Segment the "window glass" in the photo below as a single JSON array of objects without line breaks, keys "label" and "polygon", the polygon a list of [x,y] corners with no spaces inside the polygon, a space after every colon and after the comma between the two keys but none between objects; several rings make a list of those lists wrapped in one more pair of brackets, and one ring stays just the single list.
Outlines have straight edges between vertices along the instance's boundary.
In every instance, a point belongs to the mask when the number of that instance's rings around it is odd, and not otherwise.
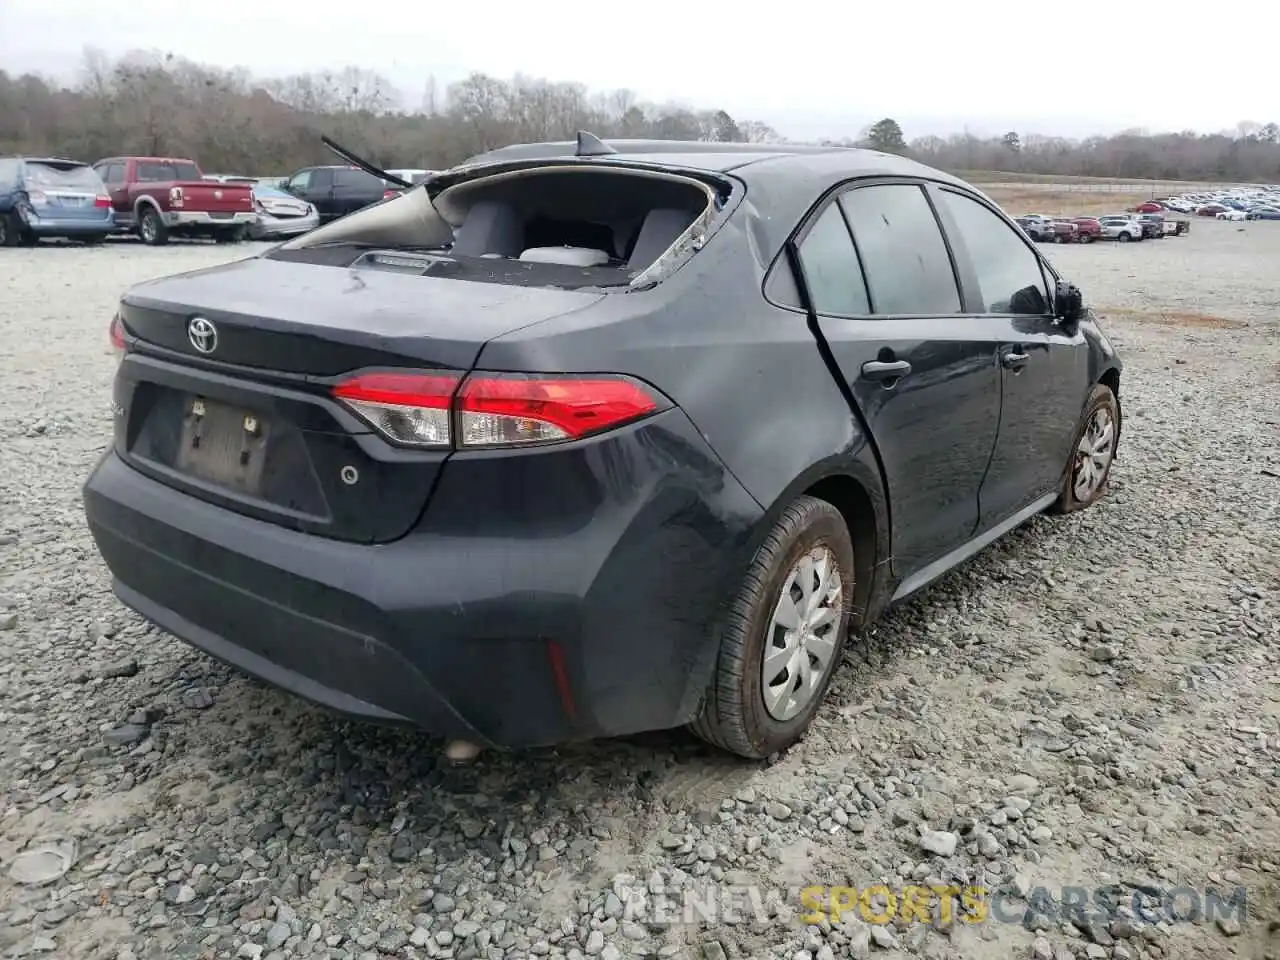
[{"label": "window glass", "polygon": [[847,227],[837,204],[831,203],[819,217],[800,244],[799,256],[816,312],[839,315],[865,315],[871,312],[858,259]]},{"label": "window glass", "polygon": [[312,171],[309,170],[296,174],[288,183],[289,188],[295,190],[305,190],[308,186],[312,175]]},{"label": "window glass", "polygon": [[53,164],[34,161],[26,161],[26,182],[32,186],[58,190],[101,193],[103,189],[101,179],[93,169],[84,165],[68,166],[64,164]]},{"label": "window glass", "polygon": [[19,161],[15,159],[0,159],[0,183],[8,184],[17,179],[19,165]]},{"label": "window glass", "polygon": [[905,314],[940,315],[958,313],[961,308],[957,283],[937,221],[921,188],[915,185],[894,184],[855,188],[839,199],[849,218],[865,270],[873,309],[876,314]]},{"label": "window glass", "polygon": [[362,170],[356,169],[343,169],[334,170],[334,178],[336,186],[373,191],[384,189],[384,185],[380,178],[375,177]]},{"label": "window glass", "polygon": [[977,276],[985,312],[1042,315],[1049,313],[1044,277],[1039,258],[1016,233],[998,215],[976,200],[950,191],[939,191],[941,200],[953,217]]},{"label": "window glass", "polygon": [[198,168],[193,162],[166,160],[139,160],[136,164],[136,179],[141,182],[197,181],[202,179]]}]

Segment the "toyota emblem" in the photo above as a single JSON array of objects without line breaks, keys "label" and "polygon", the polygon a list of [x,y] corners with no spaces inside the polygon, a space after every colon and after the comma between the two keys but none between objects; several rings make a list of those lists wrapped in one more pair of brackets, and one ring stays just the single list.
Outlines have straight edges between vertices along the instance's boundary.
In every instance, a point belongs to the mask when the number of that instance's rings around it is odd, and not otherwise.
[{"label": "toyota emblem", "polygon": [[187,327],[189,340],[194,348],[201,353],[210,354],[216,349],[218,336],[216,327],[208,320],[197,315],[190,320]]}]

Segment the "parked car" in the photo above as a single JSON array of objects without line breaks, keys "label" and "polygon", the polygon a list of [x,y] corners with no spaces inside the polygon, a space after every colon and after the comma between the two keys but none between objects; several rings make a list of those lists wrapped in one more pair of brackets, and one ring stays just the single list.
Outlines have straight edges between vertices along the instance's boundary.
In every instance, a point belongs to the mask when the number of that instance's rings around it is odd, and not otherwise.
[{"label": "parked car", "polygon": [[250,236],[254,239],[274,239],[297,236],[316,228],[320,221],[319,214],[314,206],[279,188],[255,185],[253,189],[254,207],[259,219],[250,227]]},{"label": "parked car", "polygon": [[1111,215],[1098,218],[1100,229],[1100,238],[1105,239],[1113,239],[1121,242],[1140,241],[1144,239],[1145,233],[1143,226],[1133,215]]},{"label": "parked car", "polygon": [[1163,216],[1159,214],[1143,213],[1135,215],[1135,218],[1143,228],[1143,237],[1147,239],[1162,239],[1167,233]]},{"label": "parked car", "polygon": [[240,241],[256,220],[249,184],[212,182],[205,180],[197,164],[187,159],[140,157],[112,157],[97,161],[94,168],[105,184],[113,205],[117,227],[120,231],[136,233],[148,245],[163,245],[173,236],[207,238],[222,243]]},{"label": "parked car", "polygon": [[1026,216],[1016,218],[1016,222],[1034,242],[1051,242],[1054,237],[1054,231],[1051,221],[1043,218]]},{"label": "parked car", "polygon": [[1129,212],[1140,214],[1159,214],[1164,208],[1159,201],[1151,200],[1139,204],[1129,210]]},{"label": "parked car", "polygon": [[1198,207],[1195,211],[1196,215],[1204,217],[1215,216],[1220,213],[1226,212],[1232,208],[1224,204],[1220,203],[1207,203]]},{"label": "parked car", "polygon": [[1232,208],[1215,213],[1216,219],[1228,221],[1244,221],[1248,219],[1247,213],[1243,210]]},{"label": "parked car", "polygon": [[1253,220],[1275,220],[1280,219],[1280,208],[1274,207],[1263,207],[1259,206],[1250,210],[1248,214],[1248,219]]},{"label": "parked car", "polygon": [[851,624],[861,627],[1039,512],[1085,509],[1104,495],[1121,428],[1120,359],[1081,297],[1008,216],[965,182],[907,159],[859,149],[580,139],[578,144],[523,144],[482,155],[436,180],[245,260],[146,282],[124,293],[109,331],[120,358],[114,386],[115,439],[84,486],[86,518],[120,599],[156,624],[239,669],[349,715],[419,725],[452,740],[446,756],[470,758],[483,745],[528,746],[687,725],[707,741],[746,757],[765,758],[800,740],[823,699]]},{"label": "parked car", "polygon": [[72,238],[88,243],[100,243],[114,228],[114,217],[104,184],[87,164],[69,159],[37,157],[0,157],[0,247],[35,243],[44,238]]},{"label": "parked car", "polygon": [[282,189],[315,207],[323,224],[383,200],[397,196],[400,188],[393,188],[385,181],[358,168],[350,166],[317,166],[303,169],[291,176]]},{"label": "parked car", "polygon": [[1053,233],[1053,243],[1074,243],[1078,241],[1078,227],[1073,220],[1063,219],[1053,219],[1049,223]]},{"label": "parked car", "polygon": [[1100,222],[1095,218],[1074,218],[1073,222],[1077,225],[1077,241],[1081,243],[1091,243],[1101,238],[1102,231]]}]

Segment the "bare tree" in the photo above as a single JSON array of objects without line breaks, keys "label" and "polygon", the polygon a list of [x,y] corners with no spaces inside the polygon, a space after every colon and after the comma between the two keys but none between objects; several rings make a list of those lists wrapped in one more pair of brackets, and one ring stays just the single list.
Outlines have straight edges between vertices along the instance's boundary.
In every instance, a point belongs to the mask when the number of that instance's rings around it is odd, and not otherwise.
[{"label": "bare tree", "polygon": [[[785,139],[767,124],[716,109],[697,109],[681,104],[645,104],[628,88],[593,94],[581,85],[523,76],[504,79],[477,72],[443,90],[430,78],[417,104],[409,103],[381,73],[356,66],[320,73],[256,79],[239,70],[225,70],[187,61],[163,51],[136,51],[114,60],[97,50],[86,49],[76,82],[69,87],[36,75],[0,73],[0,153],[61,154],[91,161],[112,154],[174,154],[192,157],[211,171],[253,174],[284,174],[306,164],[333,161],[318,136],[325,132],[385,165],[443,167],[507,143],[543,139],[570,140],[580,128],[608,137],[782,143]],[[1245,121],[1229,132],[1152,134],[1143,130],[1078,140],[1029,134],[981,137],[968,132],[949,137],[923,136],[905,146],[894,135],[877,138],[880,146],[906,152],[931,165],[957,171],[1017,169],[1029,173],[1198,180],[1280,181],[1280,124]],[[847,136],[822,142],[853,147],[858,141]],[[878,133],[895,134],[890,121],[880,121]]]}]

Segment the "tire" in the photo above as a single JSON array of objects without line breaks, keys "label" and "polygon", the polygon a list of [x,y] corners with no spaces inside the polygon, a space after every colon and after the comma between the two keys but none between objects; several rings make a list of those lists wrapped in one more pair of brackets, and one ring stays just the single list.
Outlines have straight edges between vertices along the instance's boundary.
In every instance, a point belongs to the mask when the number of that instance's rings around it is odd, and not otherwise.
[{"label": "tire", "polygon": [[1131,233],[1124,231],[1119,234],[1117,238],[1119,242],[1126,243],[1132,240]]},{"label": "tire", "polygon": [[[1064,469],[1058,498],[1051,508],[1052,512],[1062,514],[1074,512],[1091,506],[1106,495],[1121,429],[1121,417],[1117,397],[1106,385],[1098,384],[1093,388],[1073,437],[1070,455]],[[1094,470],[1090,484],[1081,484],[1079,475],[1084,457],[1080,450],[1082,443],[1092,436],[1095,417],[1101,417],[1110,422],[1110,443],[1100,475]]]},{"label": "tire", "polygon": [[[843,651],[854,587],[854,553],[850,534],[840,512],[826,501],[802,495],[786,508],[753,557],[735,594],[730,597],[714,631],[718,651],[715,671],[698,717],[689,727],[696,736],[720,748],[748,759],[764,759],[785,749],[803,738],[824,698]],[[783,629],[773,621],[784,590],[796,589],[793,577],[807,553],[825,550],[840,582],[840,594],[822,599],[819,610],[831,610],[830,600],[838,599],[840,611],[820,626],[813,640],[820,667],[809,686],[812,692],[792,716],[773,716],[765,702],[764,656]],[[801,673],[781,665],[775,679],[787,676],[779,686],[788,690]],[[821,665],[822,640],[831,641],[826,664]],[[807,668],[814,670],[806,651],[801,648]]]},{"label": "tire", "polygon": [[138,234],[145,244],[157,246],[167,244],[169,237],[169,233],[159,213],[154,207],[146,206],[141,213],[138,224]]},{"label": "tire", "polygon": [[15,215],[10,214],[0,214],[0,247],[10,247],[19,246],[21,227]]}]

